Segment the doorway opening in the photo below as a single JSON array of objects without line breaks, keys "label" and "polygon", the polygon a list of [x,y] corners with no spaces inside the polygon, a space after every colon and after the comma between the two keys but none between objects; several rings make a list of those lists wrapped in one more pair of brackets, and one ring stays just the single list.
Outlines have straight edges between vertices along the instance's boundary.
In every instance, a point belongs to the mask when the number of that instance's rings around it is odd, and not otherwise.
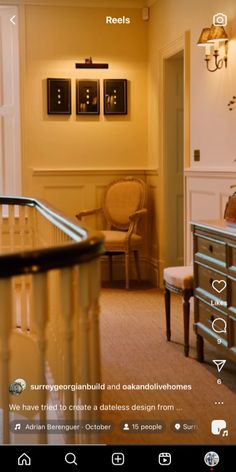
[{"label": "doorway opening", "polygon": [[0,195],[21,195],[21,158],[20,135],[20,104],[19,51],[18,8],[13,6],[0,6]]},{"label": "doorway opening", "polygon": [[184,261],[184,51],[182,50],[164,59],[164,92],[163,149],[163,164],[164,214],[166,230],[165,233],[165,266],[176,266],[183,265]]}]

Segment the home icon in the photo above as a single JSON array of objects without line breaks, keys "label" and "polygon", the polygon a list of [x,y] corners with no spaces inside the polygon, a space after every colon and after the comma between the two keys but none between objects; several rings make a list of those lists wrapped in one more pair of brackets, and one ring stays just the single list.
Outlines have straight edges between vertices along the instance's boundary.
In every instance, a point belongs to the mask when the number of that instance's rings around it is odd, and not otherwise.
[{"label": "home icon", "polygon": [[31,466],[31,458],[25,453],[22,454],[22,455],[18,457],[18,466]]}]

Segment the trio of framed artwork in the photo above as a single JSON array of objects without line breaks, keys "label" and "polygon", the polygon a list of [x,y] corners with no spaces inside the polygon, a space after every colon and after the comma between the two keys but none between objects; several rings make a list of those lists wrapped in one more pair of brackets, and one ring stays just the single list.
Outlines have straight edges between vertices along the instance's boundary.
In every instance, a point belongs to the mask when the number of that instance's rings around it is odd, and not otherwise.
[{"label": "trio of framed artwork", "polygon": [[[100,115],[100,80],[78,79],[76,82],[76,115]],[[71,79],[47,78],[47,106],[48,114],[71,114]],[[103,79],[103,86],[104,110],[104,115],[123,115],[127,114],[127,79]]]}]

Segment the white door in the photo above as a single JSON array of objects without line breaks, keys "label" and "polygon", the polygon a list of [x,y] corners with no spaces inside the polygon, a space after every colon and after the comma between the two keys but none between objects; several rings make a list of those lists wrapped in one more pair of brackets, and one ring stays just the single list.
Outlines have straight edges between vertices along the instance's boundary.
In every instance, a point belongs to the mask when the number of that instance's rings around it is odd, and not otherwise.
[{"label": "white door", "polygon": [[20,121],[19,98],[19,49],[18,26],[18,7],[0,6],[0,195],[20,195],[21,191],[21,170],[20,147]]},{"label": "white door", "polygon": [[165,60],[164,83],[164,144],[164,180],[165,184],[164,199],[166,226],[166,262],[167,266],[183,265],[184,255],[184,200],[183,196],[184,192],[184,181],[183,176],[184,158],[183,135],[184,126],[183,115],[183,88],[184,83],[183,74],[184,67],[183,58],[183,51]]}]

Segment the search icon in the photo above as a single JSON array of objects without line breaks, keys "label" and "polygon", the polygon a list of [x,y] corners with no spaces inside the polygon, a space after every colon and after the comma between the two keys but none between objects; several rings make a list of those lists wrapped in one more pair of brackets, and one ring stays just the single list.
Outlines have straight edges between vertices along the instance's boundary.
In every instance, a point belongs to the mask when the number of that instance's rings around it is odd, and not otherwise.
[{"label": "search icon", "polygon": [[74,453],[70,452],[66,454],[65,457],[65,462],[69,464],[73,464],[78,465],[76,461],[76,455]]},{"label": "search icon", "polygon": [[226,321],[222,318],[217,318],[212,321],[212,329],[217,333],[226,333],[227,331],[227,325]]}]

